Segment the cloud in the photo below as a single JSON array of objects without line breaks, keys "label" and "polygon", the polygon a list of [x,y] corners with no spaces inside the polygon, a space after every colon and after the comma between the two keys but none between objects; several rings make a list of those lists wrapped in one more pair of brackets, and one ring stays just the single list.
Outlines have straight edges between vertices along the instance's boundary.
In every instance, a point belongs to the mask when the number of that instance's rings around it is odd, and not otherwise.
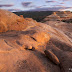
[{"label": "cloud", "polygon": [[30,5],[32,6],[28,6],[31,7],[37,7],[34,5]]},{"label": "cloud", "polygon": [[0,4],[0,7],[9,7],[13,6],[13,4]]},{"label": "cloud", "polygon": [[21,9],[4,9],[12,12],[14,12],[23,11]]},{"label": "cloud", "polygon": [[52,5],[50,6],[59,7],[64,7],[66,6],[60,5]]},{"label": "cloud", "polygon": [[72,7],[46,7],[40,8],[36,7],[35,9],[28,10],[31,11],[59,11],[72,8]]},{"label": "cloud", "polygon": [[33,3],[31,2],[22,2],[22,4],[24,7],[28,7]]},{"label": "cloud", "polygon": [[38,8],[42,8],[44,6],[37,6],[39,7],[35,7]]},{"label": "cloud", "polygon": [[65,1],[71,1],[69,0],[62,0]]},{"label": "cloud", "polygon": [[1,1],[2,0],[0,0],[0,1]]},{"label": "cloud", "polygon": [[57,1],[46,1],[46,3],[50,3],[55,2]]},{"label": "cloud", "polygon": [[59,10],[63,11],[72,11],[72,7],[67,7],[69,8],[61,9]]},{"label": "cloud", "polygon": [[70,0],[61,0],[64,1],[72,1]]},{"label": "cloud", "polygon": [[59,3],[62,4],[66,4],[63,2]]},{"label": "cloud", "polygon": [[48,5],[44,5],[42,6],[46,6]]}]

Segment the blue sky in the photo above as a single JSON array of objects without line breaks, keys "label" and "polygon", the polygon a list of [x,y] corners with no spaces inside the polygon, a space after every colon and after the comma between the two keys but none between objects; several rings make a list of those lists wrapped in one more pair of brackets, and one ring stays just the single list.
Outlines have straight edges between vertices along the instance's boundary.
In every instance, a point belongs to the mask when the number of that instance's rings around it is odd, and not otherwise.
[{"label": "blue sky", "polygon": [[14,11],[47,11],[45,10],[52,11],[63,11],[68,10],[72,11],[72,0],[0,0],[0,9],[3,9],[8,10],[13,12]]}]

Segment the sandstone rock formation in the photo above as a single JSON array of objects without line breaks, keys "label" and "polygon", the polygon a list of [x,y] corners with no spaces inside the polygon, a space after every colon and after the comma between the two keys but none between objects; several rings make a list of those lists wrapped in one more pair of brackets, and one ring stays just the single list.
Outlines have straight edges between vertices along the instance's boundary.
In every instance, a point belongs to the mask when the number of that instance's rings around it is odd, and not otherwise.
[{"label": "sandstone rock formation", "polygon": [[[49,44],[48,45],[45,52],[46,56],[51,59],[51,62],[52,60],[55,64],[59,64],[60,69],[61,67],[61,72],[71,72],[72,66],[72,50],[71,52],[72,47],[69,47],[68,48],[68,49],[70,48],[70,50],[67,50],[66,51],[67,46],[66,48],[65,46],[65,50],[61,49],[64,47],[60,46],[62,47],[58,47],[62,44],[58,45],[58,42],[56,43],[57,45],[56,45],[52,42]],[[48,56],[50,56],[51,54],[51,57]],[[52,52],[49,52],[50,51]],[[48,54],[49,54],[50,55],[48,55]]]},{"label": "sandstone rock formation", "polygon": [[67,23],[59,21],[46,21],[45,24],[50,25],[50,26],[58,29],[64,32],[70,39],[69,39],[72,43],[72,23]]},{"label": "sandstone rock formation", "polygon": [[[0,32],[7,32],[5,31],[15,30],[20,31],[27,28],[29,25],[33,26],[37,24],[34,20],[34,23],[30,24],[29,22],[28,24],[29,20],[25,19],[24,18],[20,16],[20,17],[8,11],[2,10],[0,8]],[[31,22],[33,22],[32,20]]]},{"label": "sandstone rock formation", "polygon": [[58,21],[59,20],[60,22],[60,16],[56,15],[57,14],[53,14],[48,16],[42,21]]},{"label": "sandstone rock formation", "polygon": [[[68,69],[72,67],[71,64],[72,66],[72,42],[71,42],[69,37],[62,31],[57,28],[54,27],[43,23],[37,22],[34,20],[30,18],[23,18],[23,16],[20,16],[20,17],[8,11],[2,10],[0,10],[0,72],[62,72],[66,71],[65,72],[69,71]],[[46,51],[48,50],[50,55],[49,56],[48,58],[46,57],[44,52],[46,49]],[[55,63],[59,64],[57,65],[53,64]],[[52,59],[54,60],[51,60]]]},{"label": "sandstone rock formation", "polygon": [[[71,43],[71,45],[68,45],[68,43],[66,43],[65,42],[64,43],[59,41],[61,41],[53,38],[50,40],[50,43],[47,44],[48,46],[46,47],[46,50],[44,51],[46,56],[52,61],[53,63],[58,64],[61,69],[61,72],[71,72],[72,71],[72,23],[61,22],[61,21],[58,21],[55,19],[55,21],[52,20],[51,18],[50,21],[46,20],[44,23],[51,26],[52,27],[56,29],[59,29],[57,31],[59,30],[62,31],[68,38]],[[65,11],[64,14],[62,12],[60,16],[59,11],[58,14],[55,12],[54,14],[58,15],[60,17],[60,19],[62,19],[62,20],[66,20],[66,21],[68,20],[69,21],[68,19],[70,19],[71,18],[71,16],[69,16],[69,14],[67,14]],[[69,16],[69,18],[67,17],[67,20],[66,20],[66,17],[64,17],[66,13],[68,17]],[[63,17],[61,16],[63,14]],[[60,33],[59,34],[61,36]],[[71,14],[71,13],[70,13]],[[64,18],[63,17],[64,17]],[[55,37],[55,36],[54,36]],[[63,36],[62,37],[63,37]],[[59,38],[58,38],[59,39]]]},{"label": "sandstone rock formation", "polygon": [[52,12],[54,13],[50,15],[43,19],[42,22],[51,21],[60,21],[65,20],[72,19],[72,13],[68,11],[67,12],[63,11],[59,12],[61,11],[56,11],[58,12]]}]

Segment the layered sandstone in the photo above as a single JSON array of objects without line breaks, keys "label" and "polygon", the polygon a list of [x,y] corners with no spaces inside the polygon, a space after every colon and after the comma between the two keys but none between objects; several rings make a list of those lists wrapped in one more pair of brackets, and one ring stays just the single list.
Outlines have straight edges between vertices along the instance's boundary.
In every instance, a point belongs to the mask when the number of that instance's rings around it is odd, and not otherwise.
[{"label": "layered sandstone", "polygon": [[30,18],[23,18],[23,16],[18,16],[8,11],[2,10],[0,10],[0,72],[62,72],[66,71],[65,72],[69,71],[70,67],[71,69],[72,61],[72,42],[70,40],[69,36],[67,36],[64,32],[53,26],[38,22],[37,22],[34,20]]},{"label": "layered sandstone", "polygon": [[[30,24],[30,26],[34,26],[38,23],[33,20],[31,21],[28,19],[24,19],[23,17],[19,16],[16,15],[8,11],[2,10],[0,8],[0,32],[4,32],[14,30],[20,31],[26,29]],[[32,22],[32,23],[28,23],[31,22]],[[35,23],[33,23],[33,22],[34,22]]]}]

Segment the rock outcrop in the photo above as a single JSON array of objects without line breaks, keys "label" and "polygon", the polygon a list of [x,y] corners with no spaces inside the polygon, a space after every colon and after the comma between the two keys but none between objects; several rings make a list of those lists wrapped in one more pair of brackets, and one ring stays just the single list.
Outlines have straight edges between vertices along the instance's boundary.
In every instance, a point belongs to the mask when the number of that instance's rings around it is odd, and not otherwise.
[{"label": "rock outcrop", "polygon": [[[71,42],[69,37],[62,31],[57,28],[54,27],[43,23],[37,22],[34,20],[30,18],[23,18],[23,16],[18,16],[8,11],[2,10],[0,10],[0,72],[61,72],[59,71],[64,72],[65,70],[65,72],[69,71],[69,70],[72,66],[72,42]],[[45,50],[45,54],[44,52]],[[46,57],[45,55],[46,53]],[[58,65],[55,65],[56,64]]]},{"label": "rock outcrop", "polygon": [[[72,47],[68,47],[69,50],[66,50],[67,49],[67,47],[65,47],[65,50],[61,49],[64,48],[64,47],[62,47],[61,45],[63,44],[60,44],[58,45],[59,42],[57,41],[56,46],[55,45],[54,42],[51,42],[50,44],[48,44],[47,48],[46,47],[45,53],[46,55],[53,63],[58,64],[61,69],[61,72],[71,72],[71,69],[72,69],[72,51],[71,51]],[[54,40],[53,40],[54,41]],[[60,47],[61,46],[61,47]],[[70,49],[69,48],[70,48]]]},{"label": "rock outcrop", "polygon": [[64,32],[70,39],[69,39],[72,43],[72,23],[67,23],[59,21],[46,21],[45,24],[50,25],[50,26],[58,29]]},{"label": "rock outcrop", "polygon": [[[59,65],[60,69],[61,67],[61,72],[71,72],[72,70],[72,23],[69,22],[70,21],[72,18],[70,15],[72,15],[71,12],[66,13],[68,12],[54,12],[54,14],[53,15],[49,15],[51,16],[55,15],[61,17],[59,18],[60,20],[59,21],[55,19],[53,21],[51,17],[50,16],[51,19],[48,18],[44,23],[54,28],[54,29],[58,29],[57,32],[59,30],[63,32],[68,38],[71,43],[69,46],[68,43],[63,42],[59,41],[63,39],[58,39],[60,38],[56,39],[52,37],[50,40],[50,43],[46,44],[49,46],[47,46],[45,51],[44,52],[47,58],[48,58],[55,64]],[[62,22],[61,20],[65,20],[66,22]],[[61,37],[60,33],[59,31],[59,34]],[[67,21],[68,21],[68,23],[66,23]],[[67,19],[71,19],[69,20]]]},{"label": "rock outcrop", "polygon": [[[34,21],[35,20],[31,21],[27,19],[24,19],[24,18],[20,16],[20,17],[8,11],[2,10],[0,8],[0,32],[4,32],[13,30],[20,31],[26,29],[28,26],[29,28],[29,24],[30,26],[34,26],[38,23]],[[32,24],[30,23],[28,22],[32,22]],[[33,22],[34,22],[34,23],[33,24]]]},{"label": "rock outcrop", "polygon": [[59,20],[60,22],[60,16],[57,15],[57,14],[53,14],[48,16],[42,21],[58,21]]},{"label": "rock outcrop", "polygon": [[56,11],[58,12],[52,12],[54,13],[50,15],[43,19],[42,22],[51,21],[60,21],[65,20],[72,19],[72,13],[68,11],[67,12],[63,11],[59,12],[61,11]]}]

